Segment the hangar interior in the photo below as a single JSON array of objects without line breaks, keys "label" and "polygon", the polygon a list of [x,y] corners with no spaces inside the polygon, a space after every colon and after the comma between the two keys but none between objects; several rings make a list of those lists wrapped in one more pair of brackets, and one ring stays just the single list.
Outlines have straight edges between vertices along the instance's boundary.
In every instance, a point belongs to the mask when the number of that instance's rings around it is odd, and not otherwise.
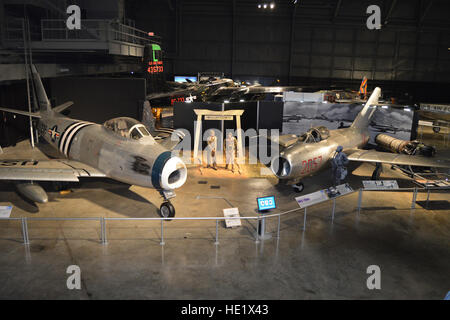
[{"label": "hangar interior", "polygon": [[[450,116],[450,3],[442,0],[330,1],[195,0],[142,1],[138,0],[0,0],[0,253],[0,299],[443,299],[448,291],[448,272],[450,265]],[[70,264],[82,269],[80,289],[70,290],[66,284]],[[381,288],[368,288],[368,266],[377,265],[382,273]],[[380,28],[368,28],[371,4],[380,8]],[[70,28],[69,20],[76,11],[79,7],[80,28]],[[341,145],[349,164],[335,161]],[[234,136],[227,145],[228,130]]]}]

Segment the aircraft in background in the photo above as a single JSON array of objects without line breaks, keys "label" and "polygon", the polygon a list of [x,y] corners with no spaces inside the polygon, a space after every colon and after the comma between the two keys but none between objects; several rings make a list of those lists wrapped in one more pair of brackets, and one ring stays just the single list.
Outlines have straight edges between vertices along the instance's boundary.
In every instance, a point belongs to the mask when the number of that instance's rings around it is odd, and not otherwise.
[{"label": "aircraft in background", "polygon": [[259,84],[237,83],[232,80],[227,78],[209,77],[208,79],[195,82],[187,81],[182,83],[172,82],[166,82],[166,85],[169,89],[165,92],[152,93],[147,95],[146,99],[150,101],[151,105],[157,107],[165,107],[173,105],[176,102],[189,102],[190,97],[193,101],[210,102],[233,102],[252,101],[264,99],[266,94],[279,94],[288,91],[301,92],[305,90],[305,87],[291,86],[263,86]]},{"label": "aircraft in background", "polygon": [[450,127],[450,104],[440,104],[420,103],[419,115],[421,119],[427,120],[429,121],[423,121],[421,125],[428,126],[432,127],[432,129],[435,133],[439,133],[442,127]]},{"label": "aircraft in background", "polygon": [[44,181],[50,181],[71,182],[78,181],[80,177],[101,177],[110,178],[128,184],[157,189],[165,200],[161,205],[160,210],[161,217],[174,217],[175,209],[169,199],[175,196],[174,190],[182,186],[187,178],[187,169],[184,163],[179,157],[173,156],[167,147],[174,144],[170,137],[158,143],[146,129],[144,125],[134,119],[125,117],[116,118],[106,121],[103,125],[69,118],[60,113],[74,103],[65,103],[52,109],[39,75],[34,65],[30,65],[33,83],[39,108],[39,112],[28,112],[0,107],[0,111],[34,117],[38,120],[37,126],[40,140],[60,155],[64,159],[39,161],[32,160],[0,161],[0,180],[9,181],[14,181],[19,192],[28,199],[42,204],[48,201],[48,197],[44,190],[35,182]]},{"label": "aircraft in background", "polygon": [[375,151],[361,149],[369,142],[369,133],[368,128],[375,111],[382,90],[377,86],[350,127],[341,129],[331,130],[323,126],[311,128],[301,136],[287,135],[280,136],[277,141],[283,151],[271,160],[271,169],[278,179],[292,185],[296,191],[301,192],[304,188],[302,179],[328,167],[338,146],[342,146],[350,161],[369,162],[377,164],[372,176],[373,179],[378,179],[381,172],[381,163],[425,167],[450,167],[450,161],[434,159],[428,157]]}]

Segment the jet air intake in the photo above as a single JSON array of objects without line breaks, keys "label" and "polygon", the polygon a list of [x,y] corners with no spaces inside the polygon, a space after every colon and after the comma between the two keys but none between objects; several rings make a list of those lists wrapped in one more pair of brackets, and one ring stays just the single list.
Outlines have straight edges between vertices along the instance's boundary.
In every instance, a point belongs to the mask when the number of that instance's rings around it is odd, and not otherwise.
[{"label": "jet air intake", "polygon": [[292,167],[288,159],[285,158],[281,156],[273,158],[271,165],[271,169],[274,174],[279,178],[288,177],[292,171]]},{"label": "jet air intake", "polygon": [[172,156],[171,152],[167,151],[159,155],[155,161],[152,170],[151,176],[153,187],[166,190],[172,190],[180,187],[186,182],[187,176],[187,169],[183,161],[178,157]]}]

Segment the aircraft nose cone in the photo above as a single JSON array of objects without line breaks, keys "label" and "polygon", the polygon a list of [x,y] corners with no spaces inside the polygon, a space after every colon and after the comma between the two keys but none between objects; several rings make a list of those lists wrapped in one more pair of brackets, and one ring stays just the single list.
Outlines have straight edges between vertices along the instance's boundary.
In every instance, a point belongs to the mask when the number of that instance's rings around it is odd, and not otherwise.
[{"label": "aircraft nose cone", "polygon": [[162,169],[160,179],[161,188],[171,190],[181,187],[186,181],[187,177],[187,169],[183,161],[178,157],[173,156],[166,161]]},{"label": "aircraft nose cone", "polygon": [[278,156],[278,157],[273,158],[271,164],[271,169],[274,174],[279,178],[285,178],[289,176],[292,170],[292,166],[289,160],[286,158],[282,156]]}]

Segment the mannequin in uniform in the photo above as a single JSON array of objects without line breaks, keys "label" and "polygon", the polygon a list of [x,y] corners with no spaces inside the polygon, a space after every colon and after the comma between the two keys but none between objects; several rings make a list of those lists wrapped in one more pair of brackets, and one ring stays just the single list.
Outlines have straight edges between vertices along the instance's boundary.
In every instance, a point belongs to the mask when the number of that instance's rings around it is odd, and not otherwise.
[{"label": "mannequin in uniform", "polygon": [[210,130],[210,132],[209,136],[207,140],[207,148],[206,146],[207,152],[207,168],[211,167],[215,170],[217,170],[216,158],[217,140],[214,130]]},{"label": "mannequin in uniform", "polygon": [[231,170],[234,174],[234,164],[238,165],[236,161],[237,139],[233,136],[231,132],[228,132],[226,138],[224,142],[226,154],[226,164],[225,169],[228,169],[228,166],[231,165]]},{"label": "mannequin in uniform", "polygon": [[347,170],[346,165],[347,165],[349,161],[345,153],[343,153],[343,148],[342,146],[338,146],[336,150],[335,154],[331,160],[332,170],[332,174],[333,178],[334,186],[340,185],[342,180],[344,180],[347,175]]}]

